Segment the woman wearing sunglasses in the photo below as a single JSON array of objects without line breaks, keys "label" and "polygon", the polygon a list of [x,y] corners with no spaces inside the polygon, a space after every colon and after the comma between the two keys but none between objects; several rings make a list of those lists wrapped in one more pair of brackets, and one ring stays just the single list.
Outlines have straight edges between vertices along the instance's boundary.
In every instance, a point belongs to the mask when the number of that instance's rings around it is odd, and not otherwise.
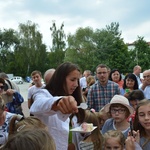
[{"label": "woman wearing sunglasses", "polygon": [[2,95],[4,92],[5,81],[1,78],[0,79],[0,145],[2,145],[6,142],[8,135],[8,130],[9,122],[12,116],[16,115],[11,113],[10,113],[6,111],[5,110],[5,103],[2,97]]}]

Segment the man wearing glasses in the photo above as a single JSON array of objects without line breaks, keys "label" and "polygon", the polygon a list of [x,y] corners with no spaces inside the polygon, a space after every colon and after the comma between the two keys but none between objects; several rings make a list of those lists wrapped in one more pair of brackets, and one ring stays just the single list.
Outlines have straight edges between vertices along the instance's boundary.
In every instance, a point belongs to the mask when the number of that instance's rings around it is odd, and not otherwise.
[{"label": "man wearing glasses", "polygon": [[95,84],[92,85],[88,92],[87,99],[87,103],[89,108],[94,108],[96,112],[97,111],[98,111],[102,108],[107,104],[108,104],[114,95],[119,94],[120,94],[120,90],[118,84],[112,81],[108,80],[109,73],[108,71],[108,67],[106,65],[102,64],[101,64],[96,67],[96,76],[98,80],[97,80]]},{"label": "man wearing glasses", "polygon": [[143,80],[141,86],[140,84],[140,88],[144,93],[144,95],[146,99],[150,99],[150,68],[149,70],[145,70],[143,73]]}]

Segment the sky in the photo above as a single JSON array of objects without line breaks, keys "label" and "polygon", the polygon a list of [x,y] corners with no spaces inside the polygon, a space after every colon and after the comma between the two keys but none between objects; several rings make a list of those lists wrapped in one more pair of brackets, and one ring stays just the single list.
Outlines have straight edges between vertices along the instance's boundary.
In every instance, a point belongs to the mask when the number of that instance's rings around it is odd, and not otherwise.
[{"label": "sky", "polygon": [[119,22],[119,29],[122,33],[121,37],[123,38],[125,43],[131,43],[138,39],[138,36],[143,37],[148,42],[150,42],[150,0],[0,0],[0,30],[11,28],[17,30],[20,23],[26,24],[28,20],[32,21],[34,23],[38,24],[38,29],[43,36],[43,41],[47,46],[51,46],[51,35],[50,28],[52,25],[52,21],[55,21],[57,28],[60,28],[61,24],[64,23],[64,31],[67,36],[69,33],[74,34],[79,27],[85,28],[86,27],[90,27],[94,29],[101,29],[106,28],[106,25],[110,25],[113,22]]}]

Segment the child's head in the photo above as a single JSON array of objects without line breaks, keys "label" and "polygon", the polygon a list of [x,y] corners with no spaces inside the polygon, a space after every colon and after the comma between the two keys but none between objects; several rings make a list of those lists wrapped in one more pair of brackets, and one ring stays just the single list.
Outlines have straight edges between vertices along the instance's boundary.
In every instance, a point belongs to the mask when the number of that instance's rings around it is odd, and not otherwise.
[{"label": "child's head", "polygon": [[97,143],[93,146],[95,147],[95,150],[97,146],[100,150],[101,149],[102,143],[102,136],[100,132],[100,128],[98,118],[96,114],[94,114],[96,113],[89,110],[87,110],[86,109],[85,114],[84,122],[91,123],[93,123],[93,126],[97,126],[97,128],[93,131],[91,132],[90,136],[90,140],[95,143]]},{"label": "child's head", "polygon": [[13,136],[9,138],[7,142],[2,149],[3,150],[34,150],[56,150],[55,144],[53,139],[46,130],[37,128],[32,129],[34,128],[29,129],[22,130],[18,132],[19,133],[13,135]]},{"label": "child's head", "polygon": [[104,144],[104,150],[108,150],[112,149],[123,150],[124,148],[125,138],[122,132],[117,130],[111,130],[107,131],[103,136]]},{"label": "child's head", "polygon": [[35,84],[39,82],[41,82],[42,76],[41,72],[37,70],[36,70],[32,72],[31,75],[32,79]]},{"label": "child's head", "polygon": [[93,126],[97,126],[99,129],[99,123],[98,118],[95,112],[94,112],[90,110],[85,110],[85,115],[84,122],[91,123],[93,123]]},{"label": "child's head", "polygon": [[43,123],[38,118],[34,116],[26,117],[28,118],[23,118],[20,120],[19,120],[17,115],[15,116],[13,116],[10,122],[9,127],[9,136],[10,136],[17,133],[18,132],[20,132],[22,130],[32,128],[38,128],[47,129],[47,126]]},{"label": "child's head", "polygon": [[95,77],[91,75],[86,78],[87,86],[90,86],[94,84],[95,82]]},{"label": "child's head", "polygon": [[140,90],[134,90],[130,93],[129,93],[128,97],[127,97],[131,106],[132,106],[135,110],[139,101],[144,99],[144,93]]},{"label": "child's head", "polygon": [[102,129],[102,127],[107,119],[110,118],[110,113],[109,112],[105,112],[103,107],[98,113],[97,111],[98,120],[99,118],[100,129]]},{"label": "child's head", "polygon": [[140,136],[142,136],[146,137],[147,135],[146,133],[147,131],[150,132],[150,100],[146,99],[142,100],[139,102],[137,107],[136,110],[135,120],[133,124],[134,128],[135,131],[139,130],[140,132]]},{"label": "child's head", "polygon": [[124,120],[128,118],[130,114],[133,114],[134,110],[129,104],[129,103],[128,99],[121,95],[115,95],[111,100],[109,104],[107,104],[104,106],[104,110],[107,112],[110,112],[110,114],[115,120],[116,122],[116,117],[118,122],[119,122]]}]

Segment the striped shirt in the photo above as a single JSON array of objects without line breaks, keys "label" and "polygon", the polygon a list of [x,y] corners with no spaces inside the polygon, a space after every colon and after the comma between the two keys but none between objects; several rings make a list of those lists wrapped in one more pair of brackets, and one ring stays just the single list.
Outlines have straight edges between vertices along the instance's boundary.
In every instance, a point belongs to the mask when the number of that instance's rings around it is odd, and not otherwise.
[{"label": "striped shirt", "polygon": [[108,80],[107,85],[105,87],[100,84],[99,80],[97,80],[95,84],[92,85],[88,91],[87,99],[87,103],[89,108],[94,108],[96,112],[97,111],[98,111],[105,106],[105,105],[109,103],[113,96],[117,94],[120,94],[120,90],[118,84],[112,81]]}]

